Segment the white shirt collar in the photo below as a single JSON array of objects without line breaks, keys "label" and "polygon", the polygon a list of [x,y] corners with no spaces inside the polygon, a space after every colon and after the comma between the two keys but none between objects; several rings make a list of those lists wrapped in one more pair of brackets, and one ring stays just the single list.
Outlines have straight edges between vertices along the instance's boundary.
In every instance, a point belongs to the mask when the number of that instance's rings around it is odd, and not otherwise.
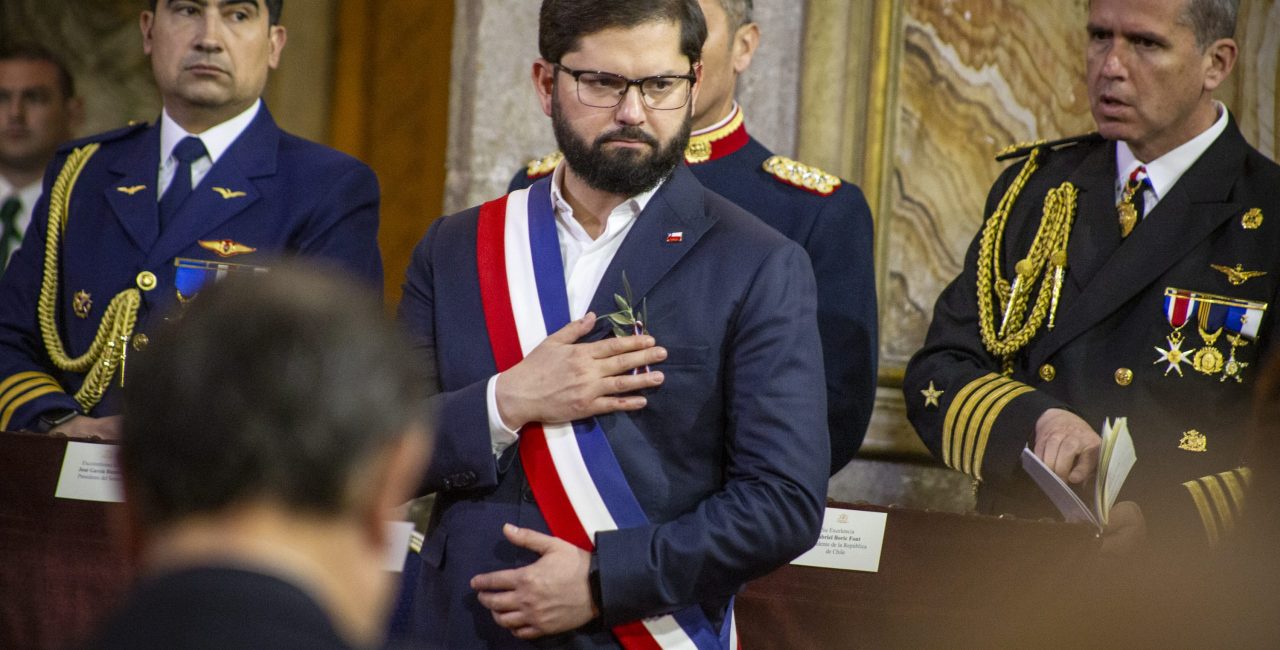
[{"label": "white shirt collar", "polygon": [[203,142],[212,162],[216,163],[219,159],[256,117],[261,109],[262,101],[259,99],[249,108],[240,114],[198,135],[189,133],[175,122],[165,109],[162,113],[160,139],[160,159],[162,169],[170,161],[173,150],[179,142],[186,137],[195,135]]},{"label": "white shirt collar", "polygon": [[[1187,170],[1193,165],[1225,130],[1229,121],[1228,112],[1223,104],[1215,100],[1214,104],[1218,112],[1218,118],[1213,125],[1200,134],[1158,158],[1145,164],[1151,187],[1157,199],[1165,196]],[[1125,142],[1119,141],[1116,148],[1116,158],[1118,175],[1116,187],[1122,187],[1134,169],[1141,165]]]},{"label": "white shirt collar", "polygon": [[15,187],[12,183],[2,176],[0,176],[0,202],[1,202],[12,196],[17,196],[22,202],[25,209],[30,210],[42,193],[42,179],[39,179],[34,182],[22,187]]},{"label": "white shirt collar", "polygon": [[714,124],[704,128],[693,131],[690,135],[695,136],[711,132],[721,128],[728,124],[735,116],[739,110],[739,106],[735,99],[730,112]]},{"label": "white shirt collar", "polygon": [[[602,241],[611,239],[621,233],[626,226],[643,211],[658,189],[665,183],[665,179],[653,188],[629,198],[614,209],[607,219],[605,232],[595,241]],[[550,190],[552,203],[557,219],[570,235],[579,241],[588,242],[592,241],[585,229],[574,217],[572,207],[563,196],[562,187],[564,177],[565,163],[562,161],[553,172]]]}]

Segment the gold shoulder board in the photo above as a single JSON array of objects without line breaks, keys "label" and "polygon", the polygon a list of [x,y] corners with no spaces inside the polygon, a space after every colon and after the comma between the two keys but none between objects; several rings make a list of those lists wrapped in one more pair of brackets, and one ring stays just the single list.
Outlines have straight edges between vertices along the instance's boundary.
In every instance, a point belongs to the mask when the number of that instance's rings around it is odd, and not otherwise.
[{"label": "gold shoulder board", "polygon": [[1041,147],[1045,147],[1050,149],[1087,142],[1100,141],[1104,139],[1098,132],[1089,133],[1050,141],[1041,140],[1037,141],[1016,143],[1000,150],[994,160],[1002,162],[1008,160],[1021,158],[1028,155],[1034,150]]},{"label": "gold shoulder board", "polygon": [[531,161],[527,164],[526,171],[527,175],[530,180],[534,180],[552,173],[563,158],[563,154],[559,150],[546,156]]},{"label": "gold shoulder board", "polygon": [[785,183],[825,196],[831,195],[842,183],[841,179],[819,169],[779,155],[774,155],[763,162],[763,169]]}]

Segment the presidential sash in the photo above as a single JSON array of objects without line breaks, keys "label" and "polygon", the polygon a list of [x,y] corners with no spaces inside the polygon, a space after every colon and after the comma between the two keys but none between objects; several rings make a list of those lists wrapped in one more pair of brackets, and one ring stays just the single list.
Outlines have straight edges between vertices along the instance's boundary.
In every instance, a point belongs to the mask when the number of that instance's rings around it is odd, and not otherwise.
[{"label": "presidential sash", "polygon": [[[511,368],[549,335],[571,322],[548,177],[529,187],[483,205],[480,209],[477,240],[477,266],[485,320],[498,372]],[[559,424],[527,423],[520,431],[519,456],[537,504],[553,535],[590,552],[597,532],[649,525],[647,517],[638,503],[605,436],[594,418]],[[731,607],[722,630],[718,634],[697,605],[670,614],[616,626],[612,630],[624,649],[720,649],[737,648]]]}]

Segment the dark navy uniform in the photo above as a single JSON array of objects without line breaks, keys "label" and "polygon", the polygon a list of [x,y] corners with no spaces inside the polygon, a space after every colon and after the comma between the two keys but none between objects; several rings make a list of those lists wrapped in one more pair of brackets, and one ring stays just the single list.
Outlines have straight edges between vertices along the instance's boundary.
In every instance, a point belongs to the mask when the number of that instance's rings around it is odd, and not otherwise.
[{"label": "dark navy uniform", "polygon": [[[1036,420],[1049,408],[1070,409],[1099,431],[1106,418],[1126,416],[1138,459],[1119,497],[1141,505],[1153,540],[1164,543],[1215,541],[1235,524],[1249,475],[1240,465],[1250,420],[1253,378],[1279,335],[1276,317],[1267,311],[1280,287],[1280,168],[1246,143],[1233,121],[1125,239],[1121,236],[1116,207],[1116,144],[1094,136],[1034,154],[1036,167],[1009,211],[1002,239],[975,237],[961,274],[939,296],[925,345],[908,364],[904,386],[908,417],[937,458],[979,480],[978,505],[983,512],[1052,517],[1056,512],[1019,466],[1019,453],[1034,441]],[[1045,207],[1046,194],[1066,181],[1078,192],[1067,244],[1056,309],[1048,298],[1043,320],[1023,347],[1006,357],[992,352],[981,322],[995,318],[991,332],[1000,329],[1004,303],[1021,260],[1028,258],[1038,232],[1060,212]],[[1028,162],[1008,168],[991,190],[986,209],[989,224],[1002,198]],[[1054,284],[1053,261],[1041,275],[1027,274],[1019,291],[1027,295],[1029,315],[1042,287]],[[982,271],[983,265],[998,266],[998,275]],[[990,299],[985,318],[980,292]]]},{"label": "dark navy uniform", "polygon": [[[872,215],[860,188],[821,171],[773,154],[748,134],[739,108],[723,127],[691,137],[685,160],[701,184],[745,209],[802,246],[810,256],[818,286],[818,318],[826,371],[829,424],[831,435],[831,473],[835,473],[854,457],[863,440],[874,404],[877,369],[877,317],[873,249],[874,241]],[[558,153],[532,162],[512,180],[509,191],[526,187],[539,177],[550,174],[561,159]]]},{"label": "dark navy uniform", "polygon": [[[261,268],[285,253],[327,259],[381,288],[382,268],[376,241],[379,195],[376,178],[367,166],[341,153],[280,131],[263,105],[254,120],[216,162],[164,230],[160,232],[156,190],[160,151],[160,126],[137,125],[64,145],[48,168],[42,197],[22,245],[0,283],[0,430],[35,428],[40,414],[72,410],[94,416],[113,415],[112,393],[127,374],[128,355],[144,351],[148,333],[177,300],[175,257]],[[50,214],[61,219],[57,245],[46,250]],[[95,366],[107,369],[85,382]]]}]

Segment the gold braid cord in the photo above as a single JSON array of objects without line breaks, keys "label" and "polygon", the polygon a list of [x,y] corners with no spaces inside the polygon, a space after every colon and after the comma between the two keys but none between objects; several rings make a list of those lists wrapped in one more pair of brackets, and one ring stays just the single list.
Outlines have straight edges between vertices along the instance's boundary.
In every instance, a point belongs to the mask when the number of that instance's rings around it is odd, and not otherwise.
[{"label": "gold braid cord", "polygon": [[[1012,282],[1002,277],[1000,254],[1009,213],[1029,178],[1036,171],[1042,148],[1033,150],[1024,166],[984,225],[977,264],[977,295],[981,338],[986,349],[1001,360],[1004,375],[1011,375],[1014,355],[1029,343],[1044,323],[1057,284],[1066,265],[1066,248],[1076,210],[1077,189],[1069,182],[1049,191],[1045,197],[1041,222],[1027,256],[1016,264]],[[1028,303],[1037,282],[1040,288],[1028,315]]]},{"label": "gold braid cord", "polygon": [[86,413],[100,401],[118,367],[123,363],[126,343],[136,324],[141,295],[137,288],[127,289],[113,298],[104,312],[98,331],[87,352],[79,357],[71,359],[66,352],[57,327],[56,315],[59,292],[58,277],[60,240],[65,231],[72,190],[80,174],[100,145],[95,143],[77,149],[69,156],[50,191],[48,223],[42,282],[38,303],[38,320],[44,344],[54,365],[63,371],[87,374],[81,387],[74,397]]}]

